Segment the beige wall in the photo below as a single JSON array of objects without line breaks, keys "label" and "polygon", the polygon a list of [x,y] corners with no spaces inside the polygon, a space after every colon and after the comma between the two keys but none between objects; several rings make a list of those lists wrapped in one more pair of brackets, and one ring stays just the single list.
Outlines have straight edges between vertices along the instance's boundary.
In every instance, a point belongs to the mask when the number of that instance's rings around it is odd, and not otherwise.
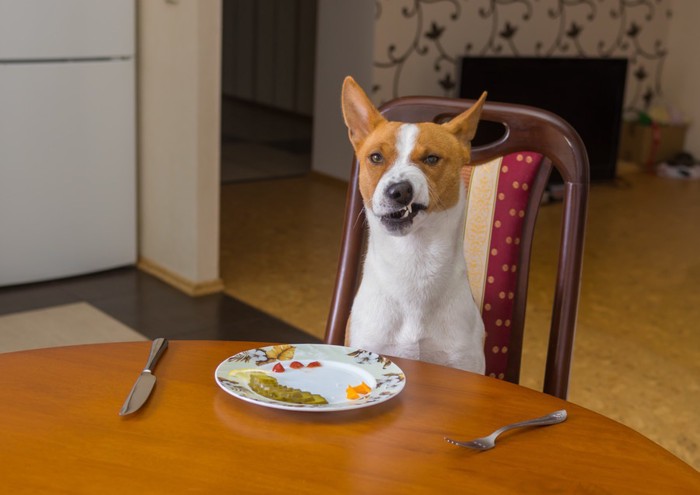
[{"label": "beige wall", "polygon": [[318,4],[316,65],[315,83],[312,166],[313,170],[329,176],[345,180],[349,179],[352,154],[352,149],[348,140],[340,108],[340,95],[343,79],[350,74],[369,91],[372,81],[372,62],[375,4],[373,0],[353,0],[352,2],[340,0],[320,0]]},{"label": "beige wall", "polygon": [[696,0],[674,0],[673,5],[674,17],[671,19],[668,40],[669,53],[665,67],[663,84],[664,90],[663,97],[666,102],[679,109],[692,124],[686,134],[685,149],[700,159],[700,90],[700,57],[697,52],[700,45],[700,31],[697,24],[700,19],[700,2]]},{"label": "beige wall", "polygon": [[176,2],[161,0],[138,1],[139,190],[139,244],[140,266],[190,293],[201,293],[220,289],[219,272],[219,167],[221,11],[221,0],[180,0]]}]

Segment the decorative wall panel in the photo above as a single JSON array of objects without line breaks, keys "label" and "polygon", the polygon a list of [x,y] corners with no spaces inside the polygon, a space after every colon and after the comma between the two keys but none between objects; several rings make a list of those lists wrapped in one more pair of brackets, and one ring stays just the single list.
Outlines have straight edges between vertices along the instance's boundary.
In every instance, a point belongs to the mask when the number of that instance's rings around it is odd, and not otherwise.
[{"label": "decorative wall panel", "polygon": [[662,92],[661,84],[664,61],[667,53],[665,42],[672,13],[671,0],[378,0],[376,13],[373,98],[380,103],[399,96],[412,94],[457,96],[459,61],[462,56],[531,56],[554,57],[626,57],[630,61],[624,108],[628,111],[644,109]]}]

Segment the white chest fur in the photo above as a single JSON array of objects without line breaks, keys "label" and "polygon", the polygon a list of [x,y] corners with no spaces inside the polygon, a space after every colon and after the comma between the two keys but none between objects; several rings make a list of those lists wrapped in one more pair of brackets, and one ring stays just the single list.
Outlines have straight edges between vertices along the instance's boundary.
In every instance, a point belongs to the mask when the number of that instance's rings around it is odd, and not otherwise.
[{"label": "white chest fur", "polygon": [[354,302],[348,344],[385,354],[437,363],[484,373],[483,343],[484,333],[483,323],[470,291],[463,253],[463,233],[465,203],[463,190],[458,203],[450,209],[429,213],[416,229],[402,237],[388,235],[374,215],[368,214],[370,229],[368,248],[361,285]]}]

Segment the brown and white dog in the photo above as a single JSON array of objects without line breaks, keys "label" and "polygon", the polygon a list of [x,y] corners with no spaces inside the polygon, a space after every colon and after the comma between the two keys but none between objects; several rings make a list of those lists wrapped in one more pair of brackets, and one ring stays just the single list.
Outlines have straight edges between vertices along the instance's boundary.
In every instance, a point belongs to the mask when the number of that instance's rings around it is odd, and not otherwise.
[{"label": "brown and white dog", "polygon": [[358,84],[350,76],[343,82],[342,109],[349,136],[360,164],[359,184],[369,227],[369,237],[361,284],[354,300],[346,341],[347,345],[389,355],[427,361],[484,374],[484,325],[470,290],[463,251],[465,216],[465,192],[460,176],[460,169],[470,161],[471,141],[475,133],[486,93],[472,107],[445,124],[424,123],[414,124],[387,121],[372,104]]}]

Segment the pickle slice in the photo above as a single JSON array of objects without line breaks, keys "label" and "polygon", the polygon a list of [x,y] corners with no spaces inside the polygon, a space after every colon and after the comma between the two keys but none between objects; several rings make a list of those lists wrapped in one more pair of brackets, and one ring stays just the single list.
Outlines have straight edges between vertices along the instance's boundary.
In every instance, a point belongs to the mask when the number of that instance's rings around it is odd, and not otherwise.
[{"label": "pickle slice", "polygon": [[283,402],[299,404],[328,404],[327,400],[319,394],[313,394],[307,391],[281,385],[276,378],[260,372],[254,372],[250,374],[248,386],[255,392],[265,397],[275,400]]}]

